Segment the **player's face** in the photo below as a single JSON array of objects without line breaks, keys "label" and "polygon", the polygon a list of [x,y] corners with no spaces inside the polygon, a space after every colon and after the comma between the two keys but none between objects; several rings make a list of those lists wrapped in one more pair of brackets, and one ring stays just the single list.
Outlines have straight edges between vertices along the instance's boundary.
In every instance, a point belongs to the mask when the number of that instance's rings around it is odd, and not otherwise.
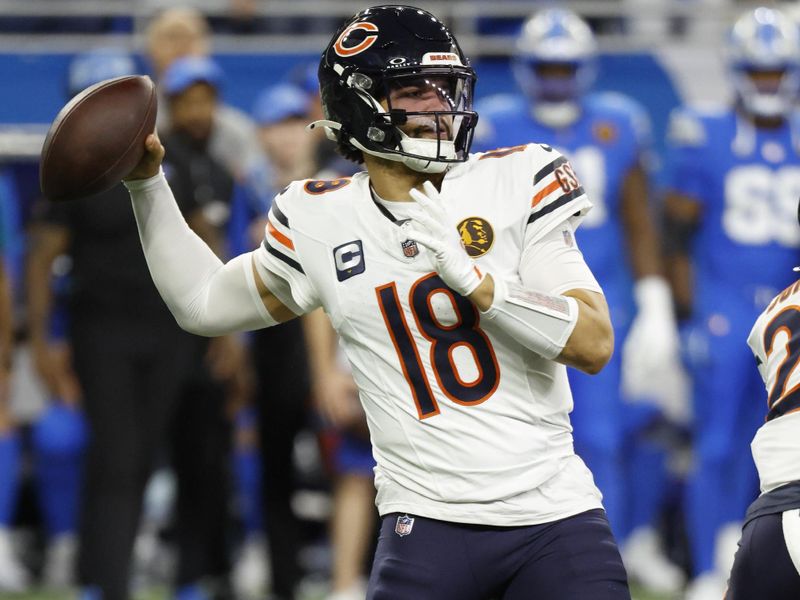
[{"label": "player's face", "polygon": [[174,128],[187,134],[193,139],[202,142],[209,138],[217,105],[217,94],[215,89],[206,83],[197,83],[189,86],[186,90],[170,99],[171,116]]},{"label": "player's face", "polygon": [[207,52],[207,47],[202,32],[188,23],[182,23],[154,34],[150,41],[149,55],[157,74],[162,74],[176,59],[187,56],[204,56]]},{"label": "player's face", "polygon": [[778,94],[781,83],[785,73],[781,68],[775,70],[753,70],[746,72],[749,78],[759,93],[766,94]]},{"label": "player's face", "polygon": [[532,65],[531,68],[539,82],[539,93],[542,100],[548,101],[559,102],[572,98],[576,95],[577,65],[566,63],[554,63],[540,62]]},{"label": "player's face", "polygon": [[[388,97],[381,102],[385,109],[404,110],[410,113],[417,112],[445,112],[457,110],[452,87],[447,78],[424,77],[409,79],[403,79],[390,86]],[[451,115],[438,115],[438,128],[436,118],[432,115],[410,115],[406,123],[398,127],[410,137],[421,138],[430,138],[451,139],[453,119]]]}]

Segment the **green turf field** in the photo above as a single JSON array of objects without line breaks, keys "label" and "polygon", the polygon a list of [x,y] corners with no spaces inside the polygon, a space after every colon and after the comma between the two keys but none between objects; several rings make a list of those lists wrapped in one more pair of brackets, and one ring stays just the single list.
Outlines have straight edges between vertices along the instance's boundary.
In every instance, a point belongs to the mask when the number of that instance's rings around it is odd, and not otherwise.
[{"label": "green turf field", "polygon": [[[60,592],[56,593],[43,591],[37,591],[24,594],[4,594],[0,592],[0,599],[5,600],[74,600],[74,596]],[[168,595],[166,591],[162,589],[157,589],[136,596],[134,600],[168,600]],[[674,600],[662,596],[658,596],[647,594],[640,590],[633,588],[633,600]],[[309,596],[301,600],[323,600],[322,596]]]}]

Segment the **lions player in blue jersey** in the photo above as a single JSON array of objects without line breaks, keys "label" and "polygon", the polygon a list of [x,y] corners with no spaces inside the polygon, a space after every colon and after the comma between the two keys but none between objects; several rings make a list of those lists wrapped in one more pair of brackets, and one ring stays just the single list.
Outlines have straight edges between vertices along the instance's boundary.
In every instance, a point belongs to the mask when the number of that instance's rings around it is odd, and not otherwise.
[{"label": "lions player in blue jersey", "polygon": [[12,334],[12,310],[10,282],[4,261],[6,232],[4,227],[2,205],[0,205],[0,592],[23,592],[28,585],[30,579],[14,552],[10,530],[16,505],[20,466],[20,457],[19,440],[12,423],[9,404],[9,383],[11,372]]},{"label": "lions player in blue jersey", "polygon": [[648,148],[649,122],[644,110],[624,95],[588,92],[594,80],[596,45],[590,28],[578,15],[563,9],[548,9],[538,12],[524,24],[513,65],[515,76],[524,94],[493,96],[477,107],[482,117],[475,143],[481,150],[536,141],[547,142],[569,157],[594,204],[577,235],[579,245],[606,293],[617,339],[625,340],[622,353],[615,356],[601,375],[590,377],[571,369],[569,374],[576,405],[572,414],[576,450],[589,465],[602,492],[608,517],[618,538],[629,536],[629,552],[623,552],[630,576],[659,591],[674,592],[683,584],[683,573],[662,555],[652,524],[658,506],[663,460],[660,453],[634,441],[637,437],[626,435],[642,411],[622,401],[621,388],[635,396],[654,395],[668,388],[664,383],[666,368],[677,365],[677,336],[669,288],[661,273],[658,239],[648,205],[648,179],[643,163]]},{"label": "lions player in blue jersey", "polygon": [[753,401],[763,389],[744,341],[749,327],[773,296],[791,282],[792,268],[797,265],[800,235],[793,219],[800,187],[800,132],[791,116],[800,86],[800,36],[795,24],[778,11],[761,7],[740,17],[732,29],[727,43],[728,63],[735,92],[734,105],[718,111],[684,108],[674,113],[670,127],[668,161],[670,191],[666,200],[672,272],[676,300],[691,319],[695,409],[695,472],[688,486],[687,516],[696,576],[688,598],[720,598],[734,547],[728,540],[738,540],[739,522],[756,488],[756,476],[746,447],[763,417],[761,404]]}]

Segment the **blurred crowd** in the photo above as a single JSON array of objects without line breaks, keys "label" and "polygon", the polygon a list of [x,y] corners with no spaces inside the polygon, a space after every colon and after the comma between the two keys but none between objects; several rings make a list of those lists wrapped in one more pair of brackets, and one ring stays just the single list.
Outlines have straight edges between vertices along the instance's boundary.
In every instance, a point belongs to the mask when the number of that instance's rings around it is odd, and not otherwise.
[{"label": "blurred crowd", "polygon": [[[273,329],[207,340],[179,330],[149,277],[127,193],[121,185],[99,196],[67,204],[49,204],[5,170],[0,185],[0,457],[0,594],[44,588],[82,599],[118,600],[158,586],[180,600],[244,598],[363,600],[377,523],[369,436],[353,383],[326,315],[320,311]],[[537,12],[524,26],[513,61],[516,89],[481,101],[474,151],[492,151],[533,141],[549,143],[566,154],[595,205],[576,237],[606,293],[615,327],[617,350],[611,364],[595,378],[571,372],[575,448],[594,473],[632,581],[656,593],[700,600],[721,597],[746,508],[759,492],[748,444],[764,416],[765,392],[745,343],[750,326],[773,296],[792,282],[800,241],[795,219],[800,184],[800,147],[794,108],[800,88],[800,35],[792,22],[775,10],[747,12],[727,55],[736,100],[711,112],[684,106],[672,117],[660,185],[656,185],[648,112],[621,94],[593,94],[597,50],[590,25],[566,10]],[[224,259],[262,244],[270,200],[294,179],[341,179],[361,169],[335,153],[333,144],[305,125],[322,117],[315,64],[302,64],[255,97],[249,114],[224,103],[226,75],[210,54],[213,32],[244,33],[274,26],[250,18],[254,3],[240,1],[228,22],[211,22],[191,7],[165,9],[147,24],[144,59],[121,48],[100,48],[73,57],[65,101],[100,80],[145,71],[158,83],[158,131],[166,150],[165,173],[189,226]],[[467,246],[486,243],[478,230],[460,232]],[[781,42],[773,45],[757,36],[766,29]]]}]

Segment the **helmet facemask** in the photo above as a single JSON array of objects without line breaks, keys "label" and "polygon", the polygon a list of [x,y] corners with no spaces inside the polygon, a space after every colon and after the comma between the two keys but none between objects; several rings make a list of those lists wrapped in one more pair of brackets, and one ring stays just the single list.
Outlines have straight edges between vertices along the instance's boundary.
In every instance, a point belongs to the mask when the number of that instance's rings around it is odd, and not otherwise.
[{"label": "helmet facemask", "polygon": [[800,72],[794,65],[785,65],[780,68],[758,69],[748,65],[733,68],[733,82],[738,101],[747,112],[756,116],[767,118],[784,117],[791,111],[800,90]]},{"label": "helmet facemask", "polygon": [[460,73],[449,70],[430,69],[423,72],[391,75],[384,78],[377,94],[380,99],[377,103],[380,109],[375,116],[375,127],[368,130],[367,135],[373,142],[388,142],[386,154],[396,154],[390,158],[382,152],[379,156],[402,162],[414,170],[425,172],[443,172],[450,164],[466,161],[478,115],[472,109],[472,96],[475,78],[469,73]]},{"label": "helmet facemask", "polygon": [[[363,152],[384,159],[402,163],[414,170],[429,173],[442,173],[453,163],[464,162],[467,158],[478,116],[472,109],[473,94],[475,78],[471,70],[458,70],[448,67],[433,67],[373,77],[358,72],[346,77],[347,85],[356,95],[355,102],[364,103],[373,114],[371,122],[366,124],[365,140],[360,140],[356,132],[342,130],[339,135],[350,135],[348,142]],[[337,122],[327,121],[320,124],[330,128],[342,129]]]}]

